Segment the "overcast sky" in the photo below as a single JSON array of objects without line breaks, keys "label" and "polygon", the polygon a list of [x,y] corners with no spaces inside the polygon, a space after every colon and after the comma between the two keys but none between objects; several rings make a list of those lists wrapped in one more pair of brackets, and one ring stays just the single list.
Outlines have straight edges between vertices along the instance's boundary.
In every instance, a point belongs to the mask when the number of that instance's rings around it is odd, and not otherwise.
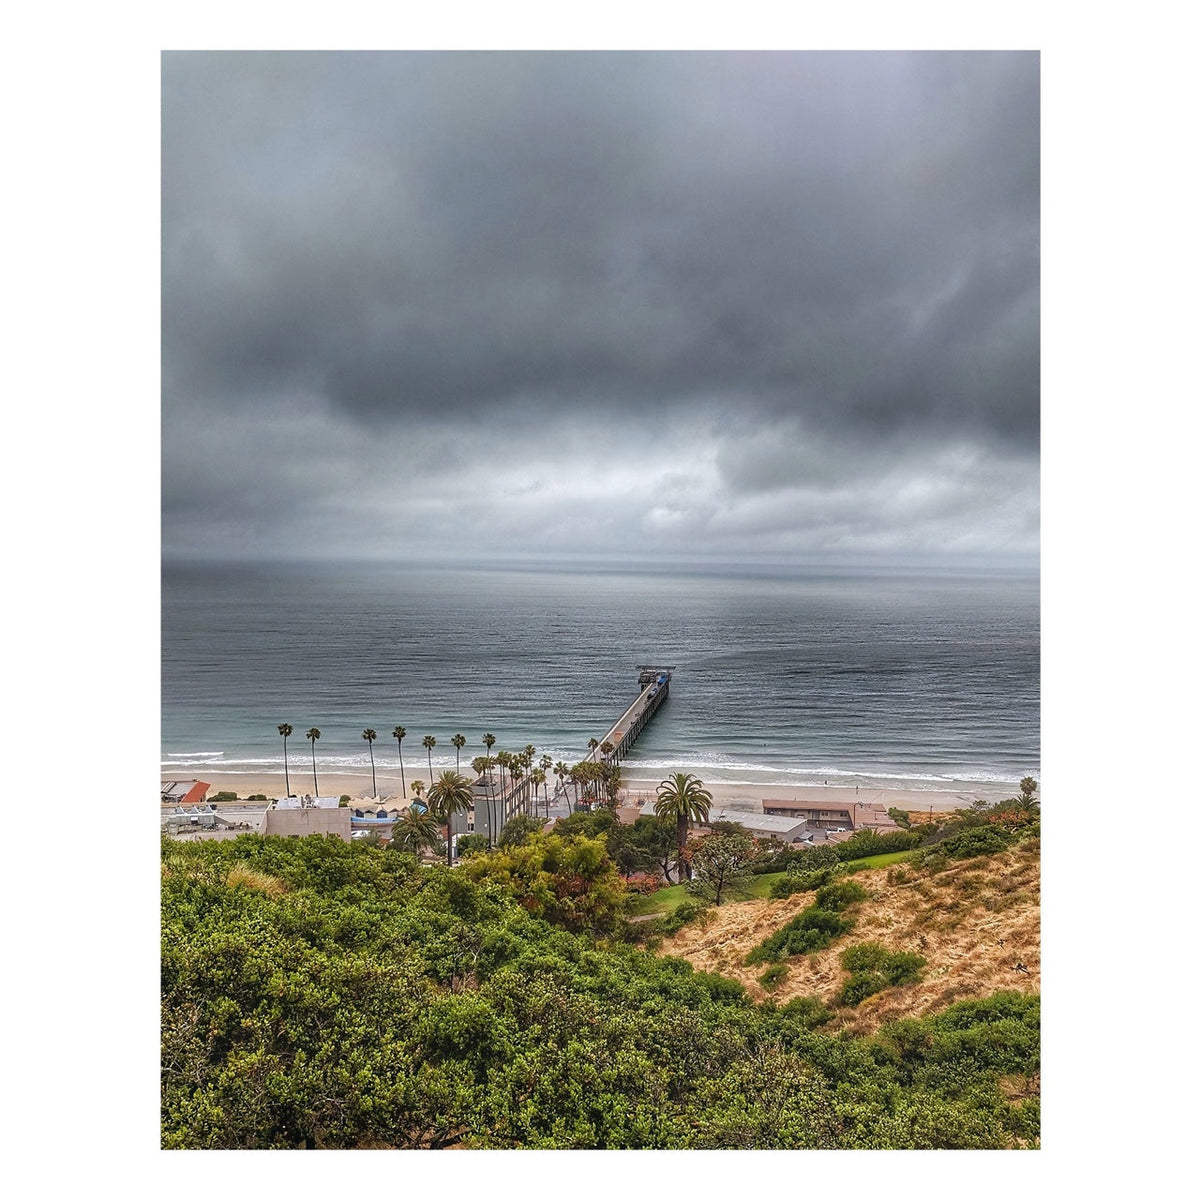
[{"label": "overcast sky", "polygon": [[467,53],[269,54],[169,53],[163,59],[163,546],[168,557],[737,561],[781,563],[922,561],[1036,563],[1039,525],[1039,68],[1036,53]]}]

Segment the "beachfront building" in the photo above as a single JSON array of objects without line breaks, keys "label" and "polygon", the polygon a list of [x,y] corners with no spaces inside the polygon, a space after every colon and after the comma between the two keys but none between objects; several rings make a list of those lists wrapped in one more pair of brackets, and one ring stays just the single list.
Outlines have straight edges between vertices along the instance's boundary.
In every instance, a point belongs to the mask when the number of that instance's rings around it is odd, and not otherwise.
[{"label": "beachfront building", "polygon": [[810,833],[806,819],[790,815],[771,815],[764,813],[747,812],[740,808],[710,808],[706,824],[709,828],[718,821],[739,823],[752,837],[774,839],[786,843],[794,843],[805,839]]},{"label": "beachfront building", "polygon": [[762,805],[764,814],[790,817],[806,821],[811,829],[819,830],[855,832],[863,828],[874,828],[881,832],[888,832],[898,828],[882,804],[846,802],[830,803],[817,803],[806,800],[776,799],[764,799]]},{"label": "beachfront building", "polygon": [[503,789],[494,775],[484,775],[475,779],[471,786],[474,802],[473,806],[464,813],[456,813],[452,819],[451,832],[454,836],[470,833],[478,833],[488,837],[490,845],[496,843],[508,819],[525,810],[530,801],[530,780],[524,777],[514,785],[510,777],[506,778],[507,789]]},{"label": "beachfront building", "polygon": [[209,783],[193,779],[191,780],[162,780],[161,785],[161,803],[176,805],[191,805],[203,803],[210,787]]},{"label": "beachfront building", "polygon": [[347,842],[351,841],[351,809],[340,806],[339,797],[286,797],[274,802],[265,810],[257,832],[262,836],[303,837],[311,834],[336,836]]}]

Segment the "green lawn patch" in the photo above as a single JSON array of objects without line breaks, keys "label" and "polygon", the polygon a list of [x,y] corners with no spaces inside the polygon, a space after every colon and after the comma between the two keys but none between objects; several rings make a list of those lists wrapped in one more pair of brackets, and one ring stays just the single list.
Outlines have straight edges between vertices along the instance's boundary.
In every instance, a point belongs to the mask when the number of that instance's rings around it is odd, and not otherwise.
[{"label": "green lawn patch", "polygon": [[[665,916],[671,914],[684,902],[694,898],[689,896],[683,883],[663,888],[649,895],[637,896],[632,900],[629,911],[631,916]],[[780,872],[750,877],[736,892],[728,892],[728,900],[723,900],[723,904],[749,899],[768,899],[772,882],[784,877],[785,873]]]},{"label": "green lawn patch", "polygon": [[843,868],[846,872],[851,873],[866,869],[874,869],[890,866],[894,864],[911,858],[913,851],[909,850],[877,855],[844,863]]}]

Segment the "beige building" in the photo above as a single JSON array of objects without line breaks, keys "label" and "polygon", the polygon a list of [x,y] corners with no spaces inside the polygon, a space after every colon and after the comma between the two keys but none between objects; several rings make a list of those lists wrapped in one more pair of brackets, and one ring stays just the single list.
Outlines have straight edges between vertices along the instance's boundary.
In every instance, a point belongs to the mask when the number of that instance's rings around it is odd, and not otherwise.
[{"label": "beige building", "polygon": [[[264,813],[257,832],[263,836],[300,837],[312,835],[334,835],[347,842],[351,841],[351,812],[349,808],[338,807],[337,798],[333,798],[332,804],[309,802],[300,802],[294,807],[283,801],[268,807]],[[323,802],[330,798],[317,798]]]}]

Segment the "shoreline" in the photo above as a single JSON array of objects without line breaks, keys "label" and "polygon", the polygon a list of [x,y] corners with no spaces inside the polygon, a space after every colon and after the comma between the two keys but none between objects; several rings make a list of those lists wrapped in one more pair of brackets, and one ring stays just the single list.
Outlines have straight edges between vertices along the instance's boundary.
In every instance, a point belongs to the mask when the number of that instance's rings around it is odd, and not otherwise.
[{"label": "shoreline", "polygon": [[[1016,783],[974,782],[936,788],[889,787],[833,783],[822,785],[704,782],[716,805],[723,806],[735,801],[759,802],[770,798],[823,803],[877,803],[910,811],[943,811],[967,807],[979,798],[991,803],[1018,794]],[[273,799],[287,795],[282,773],[198,772],[190,777],[209,783],[209,800],[222,791],[235,792],[241,801],[257,793]],[[343,772],[317,773],[321,796],[349,795],[354,802],[372,800],[371,773]],[[390,806],[407,804],[415,797],[410,788],[414,779],[421,779],[428,790],[428,772],[404,772],[410,791],[402,795],[399,771],[376,771],[379,801]],[[624,782],[625,804],[653,798],[660,777],[630,773]],[[311,776],[293,773],[292,788],[295,795],[313,794]]]}]

